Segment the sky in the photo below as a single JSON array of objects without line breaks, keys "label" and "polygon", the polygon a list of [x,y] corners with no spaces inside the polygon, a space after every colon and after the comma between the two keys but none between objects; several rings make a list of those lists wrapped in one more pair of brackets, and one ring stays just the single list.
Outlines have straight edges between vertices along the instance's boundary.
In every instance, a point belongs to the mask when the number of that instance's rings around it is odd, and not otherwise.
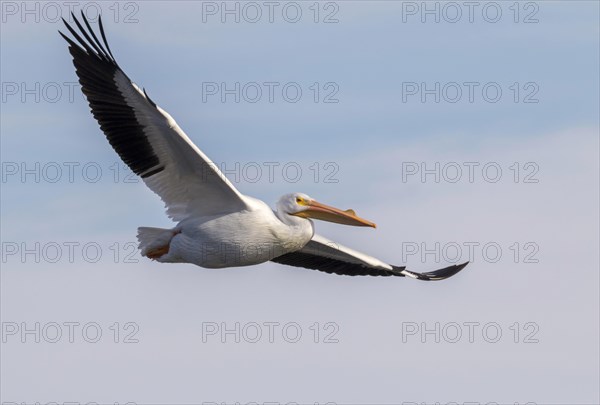
[{"label": "sky", "polygon": [[[244,2],[158,1],[94,2],[0,2],[1,124],[0,403],[271,404],[599,404],[599,294],[599,3],[592,1],[475,2],[348,1]],[[112,52],[127,75],[173,116],[191,139],[219,166],[240,191],[273,205],[282,194],[299,191],[328,204],[350,209],[379,225],[376,230],[318,222],[315,229],[323,236],[397,265],[424,272],[469,260],[468,268],[449,280],[431,283],[402,278],[343,277],[268,262],[254,267],[210,270],[187,264],[159,264],[139,256],[135,238],[137,226],[173,227],[160,200],[121,163],[97,126],[80,91],[66,43],[57,33],[70,10],[84,11],[94,25],[100,11]]]}]

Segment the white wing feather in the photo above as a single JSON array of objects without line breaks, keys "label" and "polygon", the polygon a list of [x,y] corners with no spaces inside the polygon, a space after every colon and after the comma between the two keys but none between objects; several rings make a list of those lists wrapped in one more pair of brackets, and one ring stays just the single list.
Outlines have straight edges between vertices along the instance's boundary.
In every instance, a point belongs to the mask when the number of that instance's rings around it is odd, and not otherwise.
[{"label": "white wing feather", "polygon": [[115,82],[128,104],[133,107],[137,120],[143,125],[145,133],[164,170],[143,179],[145,184],[165,201],[168,216],[177,222],[191,215],[210,215],[247,209],[245,198],[231,183],[218,168],[189,138],[168,113],[158,106],[153,107],[140,89],[119,70],[115,74]]}]

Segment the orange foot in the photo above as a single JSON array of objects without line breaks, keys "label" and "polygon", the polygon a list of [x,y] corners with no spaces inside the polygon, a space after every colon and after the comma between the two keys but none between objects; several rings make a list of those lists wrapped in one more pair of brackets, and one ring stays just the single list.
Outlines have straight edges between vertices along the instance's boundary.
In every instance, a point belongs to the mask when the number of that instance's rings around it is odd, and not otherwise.
[{"label": "orange foot", "polygon": [[158,259],[169,252],[169,245],[165,245],[167,246],[163,246],[149,250],[146,254],[146,258],[147,257],[153,260],[157,260]]}]

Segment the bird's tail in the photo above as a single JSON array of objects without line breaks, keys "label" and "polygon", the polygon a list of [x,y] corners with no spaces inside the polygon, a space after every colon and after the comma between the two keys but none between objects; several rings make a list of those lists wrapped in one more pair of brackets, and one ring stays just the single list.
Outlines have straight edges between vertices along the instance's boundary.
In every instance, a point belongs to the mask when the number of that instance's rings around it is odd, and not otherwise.
[{"label": "bird's tail", "polygon": [[138,247],[141,251],[142,256],[143,256],[156,260],[169,252],[170,242],[173,237],[181,231],[174,229],[168,229],[149,227],[139,227],[137,237],[139,243]]}]

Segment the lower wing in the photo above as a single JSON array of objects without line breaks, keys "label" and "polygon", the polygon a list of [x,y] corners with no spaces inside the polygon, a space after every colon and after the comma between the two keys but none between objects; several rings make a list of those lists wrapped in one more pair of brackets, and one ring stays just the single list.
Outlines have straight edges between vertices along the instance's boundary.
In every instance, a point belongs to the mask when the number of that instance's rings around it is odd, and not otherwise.
[{"label": "lower wing", "polygon": [[419,273],[407,270],[404,266],[400,267],[385,263],[375,258],[341,245],[315,234],[312,240],[301,249],[272,259],[273,262],[298,267],[302,267],[340,275],[359,276],[390,276],[409,277],[421,280],[432,281],[445,279],[459,273],[469,262],[458,265],[454,265],[441,269],[429,272]]}]

